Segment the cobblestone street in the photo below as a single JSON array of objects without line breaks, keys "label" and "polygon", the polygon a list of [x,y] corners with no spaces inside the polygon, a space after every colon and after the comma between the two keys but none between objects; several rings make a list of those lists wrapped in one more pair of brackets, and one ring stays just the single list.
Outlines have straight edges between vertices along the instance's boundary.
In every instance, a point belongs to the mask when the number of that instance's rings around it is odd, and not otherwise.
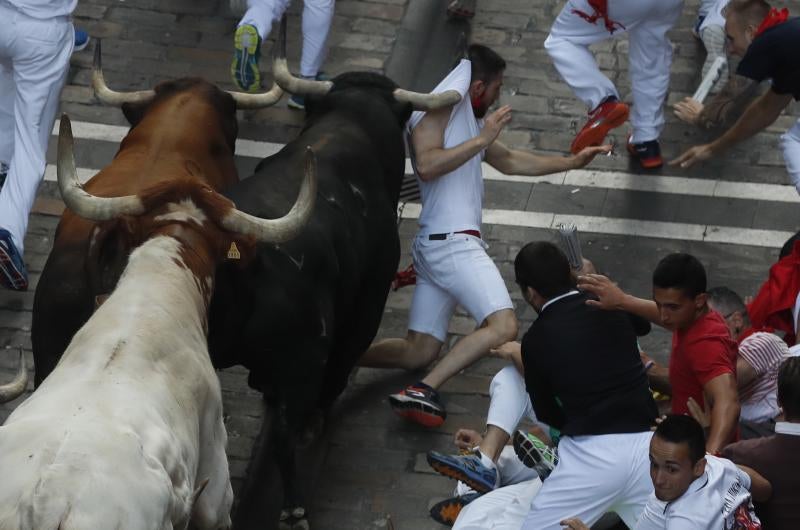
[{"label": "cobblestone street", "polygon": [[[483,235],[512,295],[523,333],[536,315],[522,299],[513,280],[513,258],[524,243],[537,239],[554,239],[553,223],[574,221],[579,227],[584,254],[631,293],[649,297],[652,268],[666,253],[679,250],[694,254],[706,265],[710,286],[726,285],[744,295],[756,293],[785,238],[800,229],[799,197],[789,183],[779,145],[779,137],[800,115],[800,106],[796,102],[769,130],[741,144],[719,158],[686,172],[670,167],[644,173],[627,157],[625,126],[613,134],[617,155],[599,158],[584,171],[537,178],[486,176]],[[445,75],[456,42],[448,37],[469,30],[470,40],[492,46],[508,63],[501,101],[514,107],[513,122],[500,138],[508,145],[553,154],[566,154],[576,130],[582,126],[587,112],[560,79],[541,45],[563,2],[510,0],[479,1],[471,24],[445,21],[445,2],[406,0],[339,0],[336,7],[325,70],[331,76],[351,70],[387,71],[408,89],[431,89],[432,80]],[[460,426],[483,430],[490,379],[504,363],[486,358],[442,387],[449,416],[443,427],[430,431],[403,421],[392,413],[385,396],[420,378],[398,370],[357,369],[334,411],[323,442],[313,447],[321,466],[309,510],[311,527],[319,530],[388,528],[387,515],[396,530],[442,529],[428,515],[429,506],[450,495],[455,483],[434,473],[424,460],[427,450],[452,451],[452,435]],[[89,85],[94,44],[102,38],[105,80],[114,90],[149,89],[161,80],[200,75],[226,89],[234,89],[229,72],[236,17],[224,0],[80,0],[74,23],[89,32],[94,43],[74,55],[61,109],[76,123],[76,165],[83,170],[96,171],[109,163],[118,148],[120,130],[128,125],[120,109],[101,106]],[[56,145],[53,135],[48,154],[48,173],[27,233],[25,258],[32,277],[28,293],[0,290],[0,348],[0,383],[12,379],[16,370],[16,347],[24,347],[32,374],[30,326],[34,294],[63,207],[53,182]],[[239,366],[220,372],[229,440],[228,453],[235,492],[245,484],[251,452],[264,414],[260,394],[247,387],[247,371]],[[239,139],[253,141],[237,147],[236,163],[242,178],[250,174],[258,161],[295,136],[303,122],[303,113],[286,107],[287,96],[275,106],[257,111],[239,111]],[[698,0],[687,0],[681,20],[671,34],[675,45],[669,103],[693,94],[705,52],[691,32]],[[594,47],[602,70],[617,83],[625,100],[631,99],[627,70],[627,41],[623,36]],[[670,110],[661,142],[666,160],[717,135],[678,122]],[[390,294],[378,338],[404,336],[413,286]],[[403,251],[399,269],[410,265],[410,244],[417,227],[412,203],[399,225]],[[296,71],[300,49],[300,1],[290,7],[289,64]],[[664,330],[655,330],[641,344],[657,359],[665,362],[671,336]],[[449,345],[473,330],[476,324],[460,310],[450,325]],[[261,68],[265,75],[265,89],[271,81],[271,40],[263,47]],[[423,9],[431,28],[439,33],[426,41],[416,34],[421,15]],[[0,407],[1,421],[28,395]]]}]

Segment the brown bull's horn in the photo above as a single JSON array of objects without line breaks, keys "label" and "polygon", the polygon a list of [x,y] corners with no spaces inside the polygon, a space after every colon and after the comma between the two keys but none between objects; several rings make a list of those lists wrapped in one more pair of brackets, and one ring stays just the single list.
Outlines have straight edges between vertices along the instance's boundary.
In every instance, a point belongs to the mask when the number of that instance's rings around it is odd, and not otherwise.
[{"label": "brown bull's horn", "polygon": [[78,179],[75,165],[73,149],[73,138],[70,121],[67,115],[63,113],[60,123],[57,158],[57,175],[59,188],[63,199],[67,207],[79,216],[89,220],[102,221],[113,219],[122,215],[138,215],[144,212],[144,207],[140,199],[136,196],[129,196],[110,198],[96,197],[84,191]]},{"label": "brown bull's horn", "polygon": [[231,91],[227,92],[235,99],[238,109],[257,109],[267,107],[272,105],[279,101],[283,94],[283,90],[274,82],[272,88],[266,93],[255,94]]},{"label": "brown bull's horn", "polygon": [[28,375],[24,353],[21,347],[19,349],[19,369],[17,375],[13,381],[4,385],[0,385],[0,403],[5,403],[15,399],[24,393],[27,387],[28,379]]},{"label": "brown bull's horn", "polygon": [[112,90],[106,85],[102,71],[101,52],[101,41],[99,38],[96,43],[92,75],[92,85],[94,89],[96,97],[104,104],[116,106],[120,106],[124,103],[135,103],[146,102],[153,98],[155,94],[155,90],[150,90],[126,92],[117,92]]},{"label": "brown bull's horn", "polygon": [[314,207],[317,187],[316,170],[316,158],[311,147],[306,147],[304,179],[300,191],[295,203],[291,209],[284,217],[272,220],[261,219],[235,209],[231,210],[221,221],[222,226],[230,231],[251,236],[260,242],[281,243],[292,239],[298,235],[310,217]]},{"label": "brown bull's horn", "polygon": [[333,83],[329,81],[319,81],[311,79],[303,79],[293,76],[289,71],[286,59],[286,16],[284,15],[281,21],[280,31],[273,56],[273,73],[276,83],[286,91],[294,94],[315,95],[325,95],[331,90]]},{"label": "brown bull's horn", "polygon": [[394,90],[394,96],[397,101],[410,103],[415,110],[425,111],[429,111],[456,104],[461,100],[461,96],[456,90],[450,90],[443,92],[434,94],[430,94],[414,92],[398,88]]}]

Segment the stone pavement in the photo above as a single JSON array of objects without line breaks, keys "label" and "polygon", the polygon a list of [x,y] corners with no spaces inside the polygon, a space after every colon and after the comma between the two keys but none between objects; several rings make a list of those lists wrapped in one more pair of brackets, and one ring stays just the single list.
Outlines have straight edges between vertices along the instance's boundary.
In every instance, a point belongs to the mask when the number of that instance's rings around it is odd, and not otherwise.
[{"label": "stone pavement", "polygon": [[[490,378],[502,364],[490,358],[477,364],[445,385],[443,392],[450,415],[442,428],[431,432],[403,422],[390,413],[385,397],[420,376],[391,370],[358,370],[337,406],[320,457],[322,465],[310,517],[314,528],[333,529],[387,528],[387,514],[397,529],[441,528],[427,517],[427,507],[450,492],[454,483],[432,473],[423,459],[428,449],[450,450],[452,435],[462,425],[482,430]],[[197,74],[232,90],[228,72],[235,19],[223,0],[81,0],[75,19],[95,38],[102,37],[107,83],[117,90],[150,88],[159,80]],[[563,154],[586,112],[561,82],[541,46],[561,1],[496,0],[479,2],[472,24],[472,39],[495,48],[509,63],[502,99],[514,107],[514,120],[502,139],[509,145]],[[728,227],[796,231],[800,226],[795,203],[733,198],[707,198],[678,193],[532,183],[486,181],[486,207],[648,221],[716,224]],[[327,70],[332,74],[354,69],[388,70],[409,87],[430,88],[432,61],[440,41],[413,46],[415,24],[427,19],[433,31],[460,32],[443,21],[444,2],[408,0],[337,1]],[[598,233],[582,230],[584,253],[630,291],[646,297],[652,268],[663,255],[676,249],[694,253],[707,265],[711,285],[726,284],[744,294],[753,293],[777,254],[775,248]],[[688,173],[693,179],[787,184],[777,137],[799,115],[796,103],[770,130],[742,144],[723,157]],[[43,213],[34,214],[26,242],[26,259],[33,275],[30,293],[0,292],[0,346],[30,348],[30,314],[36,282],[50,248],[57,218]],[[234,368],[220,373],[224,394],[232,478],[237,492],[243,485],[255,436],[263,414],[258,394],[247,389],[245,370]],[[126,126],[120,110],[99,105],[88,87],[93,46],[74,55],[68,84],[62,95],[62,109],[75,120]],[[513,296],[523,331],[535,316],[520,297],[513,282],[513,258],[520,247],[530,240],[553,237],[552,231],[521,226],[484,225],[484,236]],[[689,33],[697,0],[689,0],[678,27],[672,32],[675,48],[670,102],[693,92],[703,50]],[[240,112],[240,138],[281,143],[290,139],[302,123],[302,114],[287,108],[284,100],[274,107],[254,112]],[[626,41],[623,37],[595,47],[601,66],[618,84],[625,99],[628,95]],[[390,295],[379,337],[404,336],[412,287]],[[712,136],[679,123],[669,115],[662,144],[667,158]],[[115,151],[115,142],[76,139],[76,160],[79,167],[98,168],[109,162]],[[593,168],[638,174],[624,154],[595,161]],[[296,65],[299,52],[299,5],[290,10],[290,65]],[[663,361],[670,335],[656,330],[642,342],[647,350]],[[451,322],[449,343],[470,332],[475,324],[461,312]],[[411,219],[400,223],[404,252],[401,269],[409,263],[408,249],[417,224]],[[17,357],[8,349],[0,359],[0,382],[12,378]],[[247,176],[258,158],[238,156],[237,168]],[[419,9],[440,5],[436,20],[421,16]],[[22,399],[0,407],[2,421]],[[41,195],[52,198],[54,188],[46,183]],[[430,51],[418,60],[408,57],[421,49]],[[654,174],[686,176],[670,168]],[[624,131],[613,134],[617,144],[625,143]],[[39,213],[52,208],[54,204],[41,202]],[[270,43],[265,43],[264,58],[269,58]],[[54,162],[54,141],[47,160]]]}]

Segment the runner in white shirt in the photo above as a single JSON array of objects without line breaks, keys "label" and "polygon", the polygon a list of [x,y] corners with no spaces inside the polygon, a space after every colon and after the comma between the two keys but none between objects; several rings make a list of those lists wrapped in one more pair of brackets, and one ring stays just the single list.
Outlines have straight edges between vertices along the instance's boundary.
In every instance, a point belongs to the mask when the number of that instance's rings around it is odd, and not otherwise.
[{"label": "runner in white shirt", "polygon": [[[762,501],[768,499],[773,492],[769,482],[753,470],[744,466],[737,466],[728,460],[705,454],[705,437],[700,423],[688,416],[670,415],[658,425],[650,445],[650,474],[655,490],[633,530],[758,530],[762,528],[753,508],[752,500]],[[565,519],[561,525],[572,530],[589,530],[579,519]]]},{"label": "runner in white shirt", "polygon": [[480,234],[483,191],[481,161],[485,161],[504,174],[542,175],[583,167],[597,154],[610,151],[610,146],[587,148],[570,157],[544,156],[509,148],[495,139],[511,120],[511,107],[506,105],[487,116],[487,111],[499,98],[505,65],[501,57],[485,46],[473,45],[468,48],[469,60],[464,60],[432,91],[458,90],[463,99],[453,107],[425,113],[416,111],[409,122],[410,143],[414,156],[414,167],[422,192],[420,230],[413,243],[412,250],[417,281],[410,312],[408,336],[404,339],[388,339],[374,344],[362,357],[361,366],[423,368],[436,359],[447,336],[448,323],[458,303],[479,323],[479,328],[456,344],[421,381],[390,397],[390,404],[398,414],[429,427],[441,426],[446,414],[435,390],[451,377],[487,354],[490,349],[517,338],[517,322],[505,283],[486,250],[487,246]]}]

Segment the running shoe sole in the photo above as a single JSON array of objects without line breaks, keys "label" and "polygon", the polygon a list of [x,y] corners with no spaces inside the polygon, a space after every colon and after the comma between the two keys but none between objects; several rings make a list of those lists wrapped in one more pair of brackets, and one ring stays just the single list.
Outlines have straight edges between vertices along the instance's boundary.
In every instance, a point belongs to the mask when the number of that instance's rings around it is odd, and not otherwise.
[{"label": "running shoe sole", "polygon": [[513,447],[516,454],[520,461],[528,467],[536,470],[541,475],[544,471],[547,476],[552,471],[551,466],[555,465],[546,461],[539,450],[523,431],[517,430],[513,437]]},{"label": "running shoe sole", "polygon": [[[234,58],[231,65],[231,75],[235,83],[241,90],[252,93],[256,92],[260,89],[261,81],[260,72],[258,66],[258,62],[260,54],[260,38],[256,29],[250,25],[243,25],[237,28],[234,38]],[[251,79],[247,76],[252,76],[251,84],[245,82]]]},{"label": "running shoe sole", "polygon": [[629,143],[627,147],[629,154],[638,161],[643,168],[648,169],[654,169],[663,166],[663,159],[660,155],[656,157],[644,158],[640,158],[635,149],[633,145]]},{"label": "running shoe sole", "polygon": [[629,114],[629,106],[619,103],[610,114],[597,121],[591,126],[586,126],[578,133],[571,146],[571,153],[576,154],[586,147],[601,145],[605,138],[611,130],[621,126],[627,121]]},{"label": "running shoe sole", "polygon": [[473,493],[462,496],[459,496],[443,500],[433,505],[430,510],[430,514],[433,519],[440,524],[448,526],[453,526],[462,509],[473,500],[480,496],[478,493]]},{"label": "running shoe sole", "polygon": [[474,490],[479,493],[486,493],[493,490],[493,485],[489,486],[484,482],[479,481],[474,477],[469,475],[459,468],[453,467],[445,461],[437,459],[435,454],[429,452],[427,456],[427,460],[430,466],[441,475],[461,481]]},{"label": "running shoe sole", "polygon": [[428,404],[403,394],[394,394],[389,396],[389,402],[394,412],[400,416],[411,420],[426,427],[433,428],[441,426],[444,422],[446,417],[446,413]]}]

